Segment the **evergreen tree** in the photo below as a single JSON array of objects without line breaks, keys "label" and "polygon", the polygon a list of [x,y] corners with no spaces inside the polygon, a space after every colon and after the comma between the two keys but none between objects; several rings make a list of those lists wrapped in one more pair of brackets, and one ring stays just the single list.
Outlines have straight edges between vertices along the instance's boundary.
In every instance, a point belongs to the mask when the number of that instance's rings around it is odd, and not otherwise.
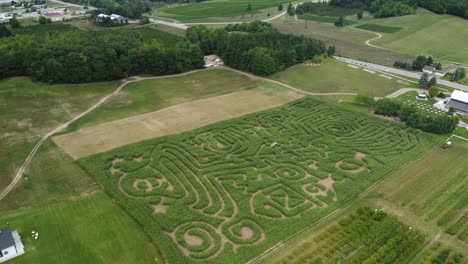
[{"label": "evergreen tree", "polygon": [[427,89],[429,86],[429,77],[427,73],[423,73],[419,81],[418,86],[420,88]]},{"label": "evergreen tree", "polygon": [[282,11],[283,9],[283,4],[280,4],[278,7],[278,11]]},{"label": "evergreen tree", "polygon": [[11,18],[9,22],[11,27],[14,28],[18,28],[20,27],[20,23],[18,19],[16,17],[12,17],[14,18]]},{"label": "evergreen tree", "polygon": [[336,52],[336,48],[333,44],[333,46],[329,46],[327,51],[327,55],[330,57],[334,56]]},{"label": "evergreen tree", "polygon": [[433,63],[433,59],[434,58],[431,57],[427,58],[426,63],[427,64],[425,65],[432,66],[434,62]]},{"label": "evergreen tree", "polygon": [[341,15],[335,23],[335,26],[340,27],[344,27],[344,19]]},{"label": "evergreen tree", "polygon": [[435,76],[431,78],[428,84],[428,87],[432,87],[437,84],[437,80]]},{"label": "evergreen tree", "polygon": [[251,11],[252,9],[252,7],[250,3],[249,3],[247,7],[246,11]]},{"label": "evergreen tree", "polygon": [[288,4],[288,6],[287,11],[290,16],[294,16],[295,15],[295,11],[294,7],[291,2]]},{"label": "evergreen tree", "polygon": [[363,12],[361,9],[357,14],[358,21],[359,19],[360,21],[363,17]]},{"label": "evergreen tree", "polygon": [[8,30],[4,24],[0,24],[0,38],[7,37],[11,36],[11,32]]}]

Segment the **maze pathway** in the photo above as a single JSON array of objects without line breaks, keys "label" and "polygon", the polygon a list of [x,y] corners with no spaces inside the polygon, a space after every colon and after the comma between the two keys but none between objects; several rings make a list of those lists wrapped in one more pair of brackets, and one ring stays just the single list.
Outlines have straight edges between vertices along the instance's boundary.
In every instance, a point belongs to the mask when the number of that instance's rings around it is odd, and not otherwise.
[{"label": "maze pathway", "polygon": [[345,110],[309,97],[279,108],[216,124],[179,135],[157,139],[126,147],[86,159],[81,163],[86,167],[90,168],[111,194],[118,198],[133,215],[143,223],[148,232],[155,232],[158,239],[166,238],[167,244],[161,243],[166,250],[174,250],[186,260],[214,260],[224,254],[234,254],[259,245],[278,242],[283,237],[278,234],[288,234],[288,228],[295,230],[309,225],[308,219],[314,219],[316,213],[337,207],[341,200],[357,196],[356,192],[371,185],[375,179],[371,177],[373,171],[381,168],[395,158],[416,148],[420,143],[419,133],[387,121]]}]

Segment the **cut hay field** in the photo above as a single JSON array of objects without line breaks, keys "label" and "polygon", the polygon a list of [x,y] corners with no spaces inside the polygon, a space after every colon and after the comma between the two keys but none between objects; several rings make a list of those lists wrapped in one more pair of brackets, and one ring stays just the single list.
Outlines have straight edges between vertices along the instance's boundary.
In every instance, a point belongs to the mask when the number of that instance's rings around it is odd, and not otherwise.
[{"label": "cut hay field", "polygon": [[159,110],[174,105],[231,93],[250,90],[261,87],[264,82],[253,80],[250,78],[228,70],[220,69],[213,69],[196,72],[183,76],[176,76],[169,78],[140,81],[126,85],[117,96],[113,97],[101,107],[95,111],[79,120],[72,125],[70,130],[74,130],[116,120]]},{"label": "cut hay field", "polygon": [[466,43],[468,43],[468,34],[465,33],[468,26],[468,21],[461,18],[449,15],[438,15],[423,9],[418,9],[417,14],[408,16],[378,19],[373,19],[368,22],[382,26],[399,27],[403,29],[393,33],[384,33],[382,38],[372,42],[372,44],[415,56],[422,54],[432,56],[438,59],[468,64],[468,52],[466,52]]},{"label": "cut hay field", "polygon": [[52,129],[88,108],[105,95],[109,93],[119,85],[120,81],[74,85],[51,85],[33,82],[27,78],[13,78],[0,81],[0,118],[1,122],[0,129],[0,190],[9,184],[16,170],[22,163],[37,140]]},{"label": "cut hay field", "polygon": [[[60,202],[43,204],[39,205],[34,208],[16,210],[0,214],[0,226],[9,225],[14,229],[18,229],[25,247],[26,254],[7,262],[8,264],[37,263],[59,264],[64,263],[70,264],[97,263],[163,263],[158,261],[161,257],[156,247],[136,222],[124,211],[119,208],[104,192],[100,191],[89,195],[72,199],[67,199]],[[36,241],[31,235],[32,230],[39,232],[39,237]]]},{"label": "cut hay field", "polygon": [[385,96],[401,88],[410,87],[409,85],[405,85],[397,82],[397,79],[390,80],[379,76],[380,73],[369,73],[360,68],[357,69],[349,67],[346,64],[333,59],[329,59],[319,66],[307,66],[301,65],[293,66],[285,71],[274,74],[271,78],[309,92],[336,92],[365,93],[374,96]]},{"label": "cut hay field", "polygon": [[91,175],[95,176],[110,195],[135,218],[158,245],[169,263],[239,263],[247,261],[334,211],[349,204],[370,186],[413,158],[427,151],[440,138],[378,118],[352,107],[308,97],[277,108],[218,123],[177,135],[152,139],[79,160],[80,165]]},{"label": "cut hay field", "polygon": [[[156,13],[156,15],[163,17],[171,18],[179,20],[189,20],[213,17],[230,17],[253,14],[259,11],[259,10],[277,6],[280,4],[287,4],[289,1],[281,0],[213,0],[209,1],[182,5],[180,6],[159,9]],[[250,3],[251,7],[251,11],[247,11],[247,8]]]}]

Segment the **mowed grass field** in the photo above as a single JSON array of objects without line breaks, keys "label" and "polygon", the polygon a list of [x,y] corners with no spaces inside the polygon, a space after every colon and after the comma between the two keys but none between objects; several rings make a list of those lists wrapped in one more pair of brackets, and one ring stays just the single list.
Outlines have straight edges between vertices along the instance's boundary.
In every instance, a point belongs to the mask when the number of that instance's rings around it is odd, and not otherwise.
[{"label": "mowed grass field", "polygon": [[128,84],[124,88],[119,94],[111,99],[98,109],[71,125],[71,130],[74,130],[128,117],[155,111],[174,105],[196,100],[208,98],[240,91],[252,90],[261,86],[263,82],[253,80],[250,78],[228,70],[216,69],[198,72],[188,75],[162,79],[146,80]]},{"label": "mowed grass field", "polygon": [[382,26],[399,27],[403,29],[393,33],[384,33],[382,38],[372,42],[373,44],[415,56],[422,54],[432,56],[438,59],[468,64],[468,52],[466,52],[466,43],[468,43],[468,34],[465,33],[468,26],[468,21],[461,18],[449,15],[438,15],[423,9],[418,9],[417,14],[407,16],[370,20],[369,23]]},{"label": "mowed grass field", "polygon": [[50,85],[33,82],[27,78],[18,77],[0,81],[0,118],[1,122],[0,131],[0,181],[0,190],[9,184],[11,179],[14,175],[15,170],[20,166],[37,140],[60,124],[67,121],[96,103],[100,98],[109,93],[119,85],[120,81],[110,82],[85,84],[75,85]]},{"label": "mowed grass field", "polygon": [[369,73],[360,68],[356,69],[347,66],[346,64],[334,59],[327,59],[321,66],[308,66],[300,65],[294,66],[282,72],[280,72],[272,76],[273,79],[286,83],[309,92],[327,92],[332,93],[336,92],[351,93],[365,93],[374,96],[385,96],[397,90],[409,86],[397,82],[397,79],[390,80],[379,76],[380,73]]},{"label": "mowed grass field", "polygon": [[367,112],[348,106],[308,97],[281,107],[222,122],[177,135],[149,140],[78,160],[88,173],[95,176],[111,195],[140,223],[159,246],[169,263],[203,262],[208,263],[241,263],[253,258],[330,213],[351,203],[364,191],[374,183],[427,150],[438,141],[437,137],[377,118]]},{"label": "mowed grass field", "polygon": [[[188,4],[174,7],[159,9],[156,14],[159,16],[171,18],[179,20],[189,20],[213,17],[230,17],[254,13],[259,10],[277,6],[280,4],[288,3],[288,1],[282,0],[213,0],[204,2]],[[247,10],[249,3],[251,6],[251,11]]]},{"label": "mowed grass field", "polygon": [[[156,247],[136,222],[124,211],[119,208],[102,190],[82,197],[77,197],[54,203],[41,204],[32,208],[22,209],[0,214],[0,227],[8,224],[11,228],[19,230],[25,249],[25,254],[8,262],[13,264],[28,263],[48,263],[53,264],[66,263],[75,264],[90,263],[163,263]],[[31,235],[32,231],[39,232],[39,237],[36,241]]]},{"label": "mowed grass field", "polygon": [[414,56],[400,53],[383,49],[376,48],[365,45],[365,41],[376,37],[375,33],[355,29],[350,27],[343,27],[339,28],[330,23],[324,23],[306,20],[295,21],[293,17],[286,16],[275,20],[271,21],[272,25],[283,33],[287,33],[295,35],[303,35],[319,39],[325,41],[329,45],[336,45],[337,55],[339,55],[359,59],[379,64],[391,66],[395,60],[409,61],[414,60]]}]

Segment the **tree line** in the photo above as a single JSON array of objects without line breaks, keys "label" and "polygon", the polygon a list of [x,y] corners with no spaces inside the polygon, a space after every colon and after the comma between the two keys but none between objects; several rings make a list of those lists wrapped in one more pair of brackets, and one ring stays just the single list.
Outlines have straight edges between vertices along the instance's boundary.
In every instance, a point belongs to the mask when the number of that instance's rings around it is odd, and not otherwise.
[{"label": "tree line", "polygon": [[328,3],[331,5],[348,8],[359,9],[366,10],[373,14],[374,17],[379,18],[408,15],[416,13],[416,3],[412,0],[332,0]]},{"label": "tree line", "polygon": [[295,64],[301,63],[320,55],[333,53],[334,49],[331,47],[327,50],[324,42],[314,39],[302,36],[296,36],[289,34],[282,34],[267,23],[258,21],[248,24],[231,25],[221,29],[209,29],[204,26],[198,26],[189,28],[186,34],[187,38],[194,44],[199,45],[204,54],[216,54],[222,58],[225,64],[237,69],[264,76],[273,74]]},{"label": "tree line", "polygon": [[179,38],[175,39],[172,35],[151,29],[134,29],[130,30],[113,30],[96,32],[70,31],[53,34],[41,34],[19,35],[3,38],[0,44],[0,78],[25,75],[29,76],[35,80],[50,83],[78,83],[114,80],[134,74],[146,73],[156,75],[173,74],[204,67],[203,54],[199,46]]},{"label": "tree line", "polygon": [[366,95],[358,95],[356,98],[356,102],[374,108],[376,114],[398,117],[401,121],[406,123],[406,125],[428,132],[438,134],[444,134],[453,132],[457,128],[459,121],[458,117],[446,115],[430,114],[426,111],[420,109],[414,105],[403,104],[402,102],[396,99],[385,98],[375,101],[373,97]]},{"label": "tree line", "polygon": [[427,57],[423,55],[418,55],[413,62],[397,61],[394,62],[393,66],[395,67],[404,69],[409,70],[413,70],[420,71],[426,66],[432,66],[437,70],[442,70],[442,66],[440,62],[435,62],[431,56]]},{"label": "tree line", "polygon": [[468,19],[468,0],[331,0],[330,3],[332,5],[349,8],[353,8],[366,10],[374,14],[375,17],[397,16],[400,15],[411,14],[415,12],[417,6],[425,8],[439,14],[450,14]]}]

